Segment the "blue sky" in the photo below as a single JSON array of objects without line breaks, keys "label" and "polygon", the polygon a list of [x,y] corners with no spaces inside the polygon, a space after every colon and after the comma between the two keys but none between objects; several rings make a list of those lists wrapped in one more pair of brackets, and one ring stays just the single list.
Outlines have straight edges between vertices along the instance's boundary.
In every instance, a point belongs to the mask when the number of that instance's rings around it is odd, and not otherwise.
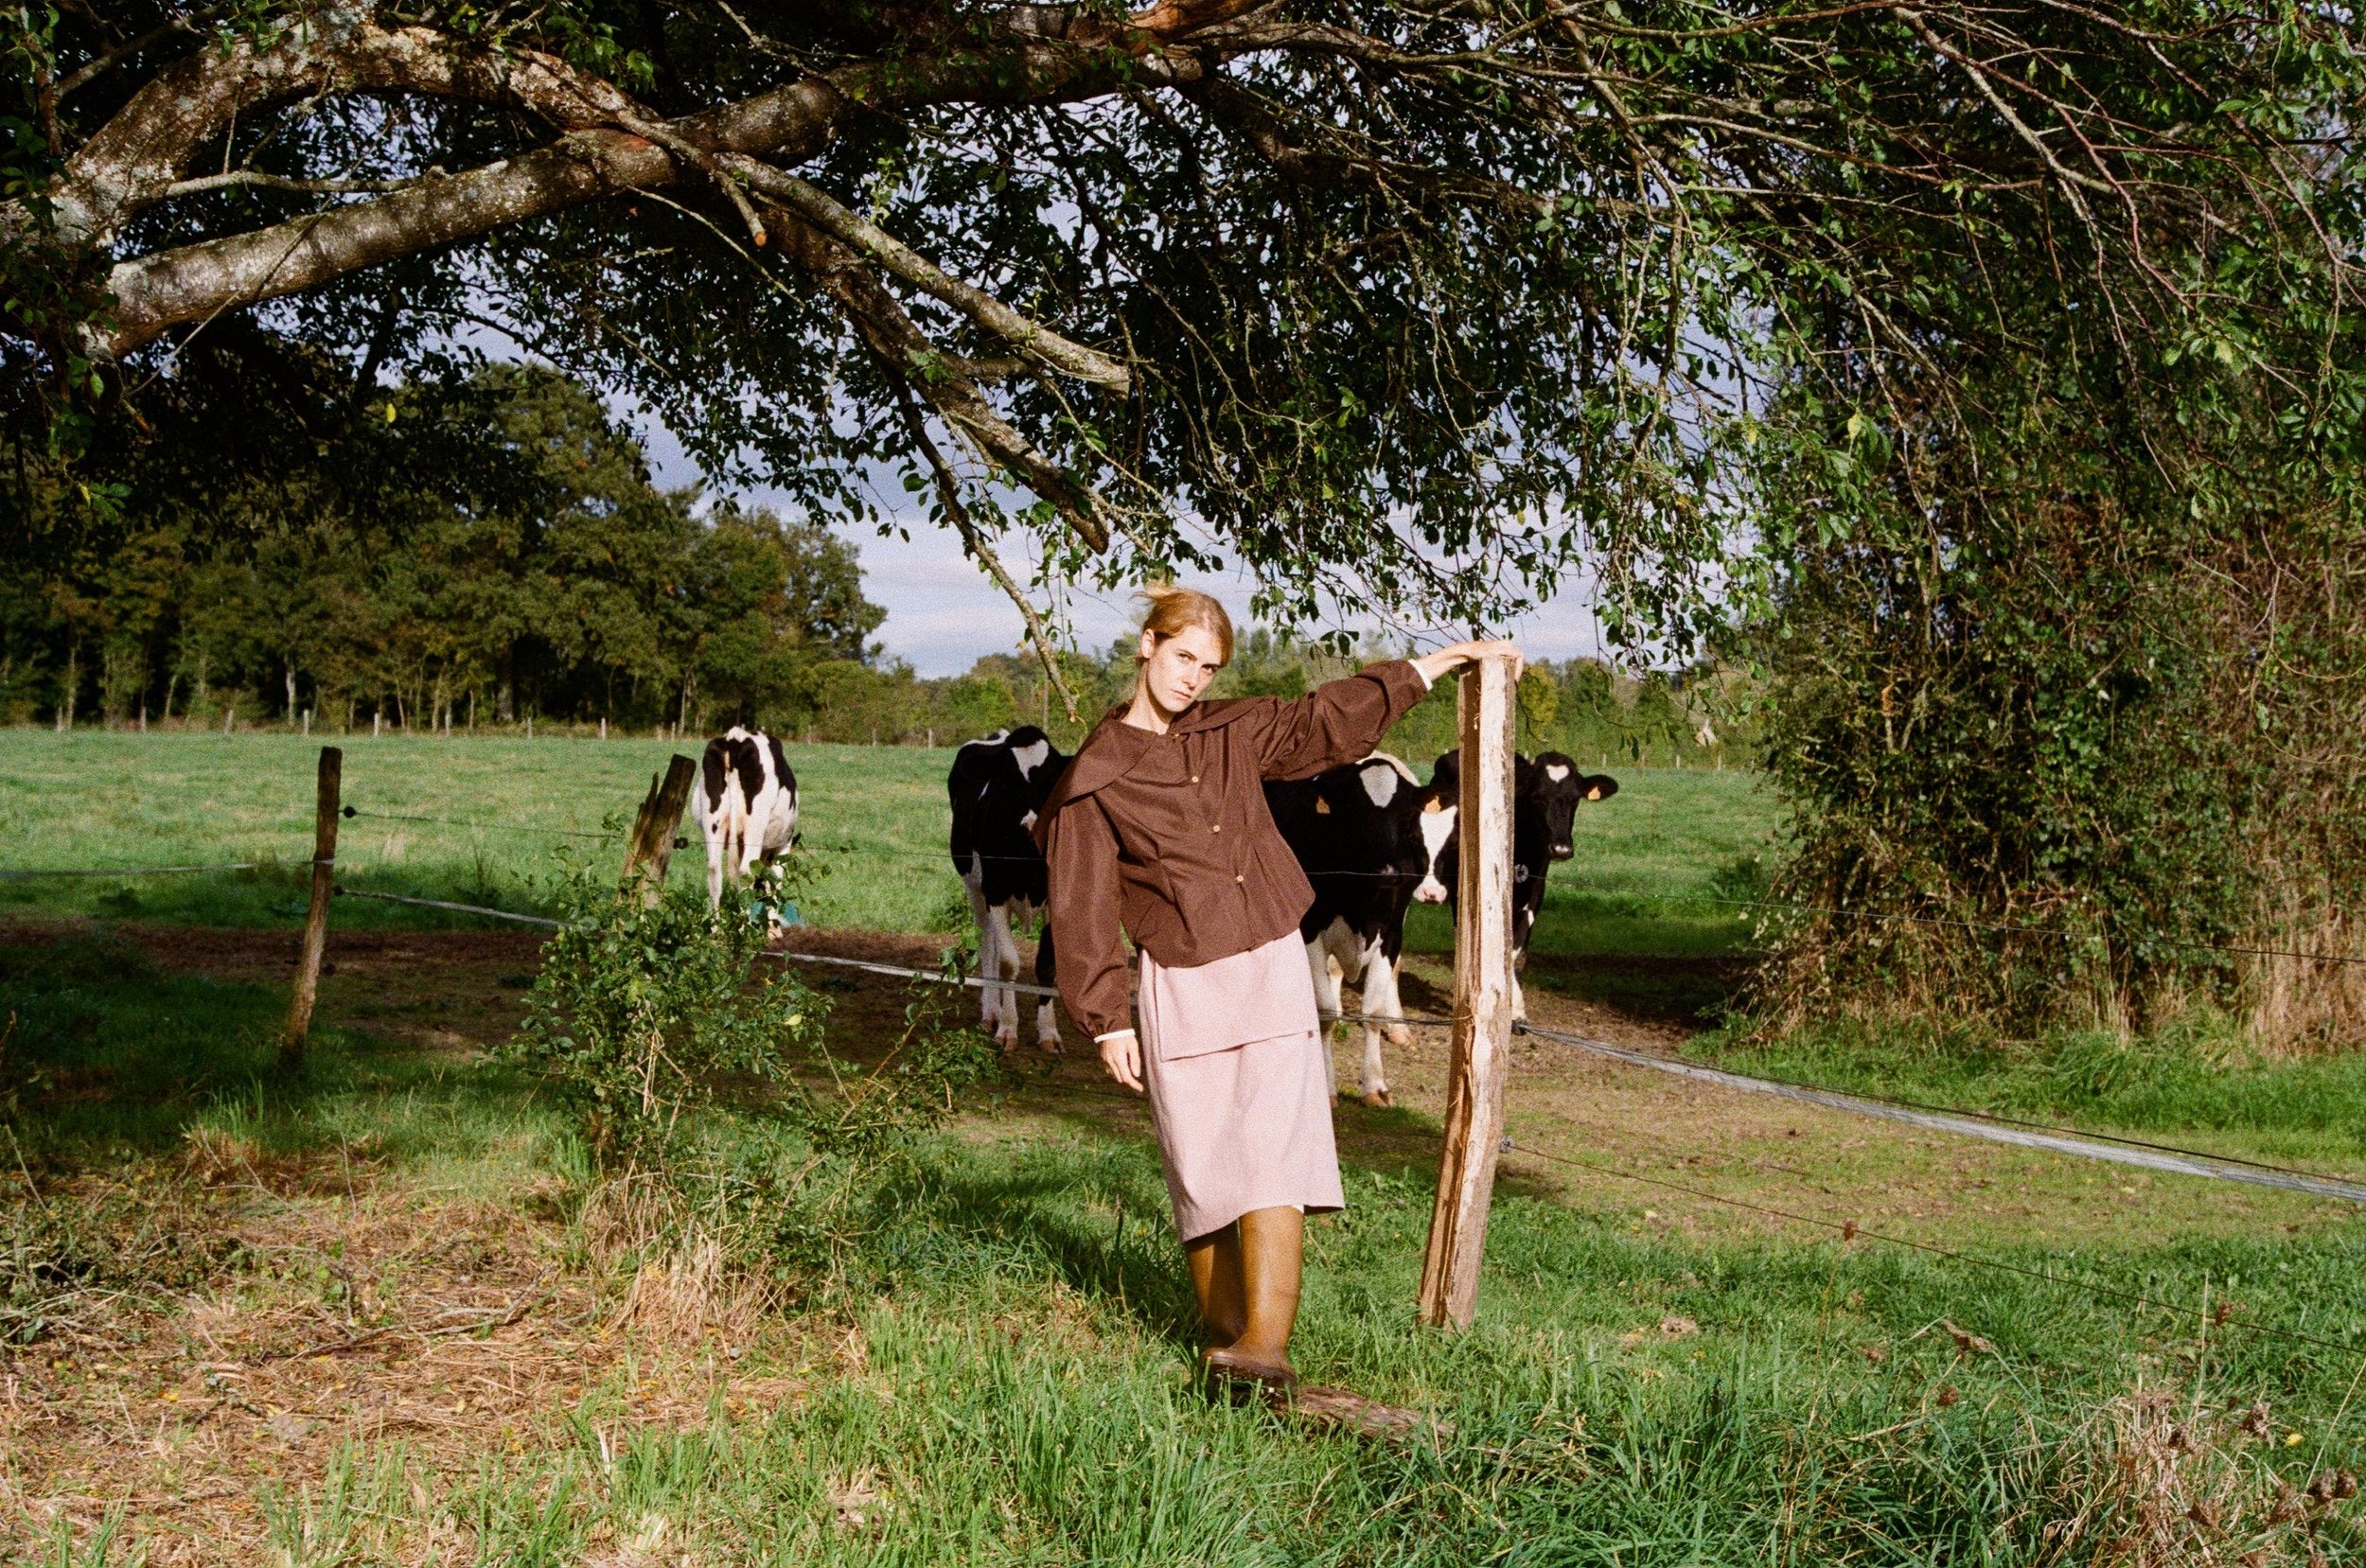
[{"label": "blue sky", "polygon": [[[876,638],[890,658],[905,660],[924,678],[964,673],[982,655],[1018,650],[1024,623],[1007,598],[963,555],[954,536],[915,510],[903,519],[909,539],[840,530],[860,553],[867,595],[889,612]],[[1601,654],[1595,622],[1580,591],[1563,594],[1501,631],[1519,639],[1529,657],[1557,660]],[[1097,649],[1128,630],[1134,607],[1122,593],[1104,596],[1078,590],[1068,606],[1069,626],[1079,646]],[[618,412],[640,428],[657,481],[665,485],[705,484],[705,477],[663,426],[621,407]],[[1240,609],[1249,598],[1254,581],[1237,572],[1184,579]],[[745,502],[794,511],[760,487],[730,492]],[[1456,633],[1441,628],[1416,633],[1426,646],[1452,640]],[[1006,555],[1006,564],[1024,580],[1023,563]]]}]

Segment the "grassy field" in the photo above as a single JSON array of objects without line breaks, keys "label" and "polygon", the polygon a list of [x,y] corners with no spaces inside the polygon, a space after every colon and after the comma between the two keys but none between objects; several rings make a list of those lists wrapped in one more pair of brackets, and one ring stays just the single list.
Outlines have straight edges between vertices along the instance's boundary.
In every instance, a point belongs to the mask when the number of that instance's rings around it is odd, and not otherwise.
[{"label": "grassy field", "polygon": [[[694,1234],[630,1224],[632,1189],[601,1180],[548,1096],[496,1055],[537,962],[532,934],[396,907],[344,903],[310,1068],[291,1078],[272,1066],[310,816],[310,749],[291,737],[0,733],[0,823],[9,869],[264,859],[261,872],[172,879],[1,882],[0,1560],[53,1564],[699,1564],[860,1562],[1325,1564],[2366,1564],[2348,1473],[2366,1464],[2366,1218],[2351,1207],[1998,1150],[1601,1066],[1524,1041],[1476,1329],[1440,1336],[1412,1323],[1444,1073],[1434,1044],[1391,1056],[1404,1105],[1338,1113],[1350,1210],[1314,1222],[1299,1354],[1307,1373],[1436,1417],[1422,1441],[1376,1445],[1199,1401],[1189,1388],[1192,1319],[1143,1114],[1080,1062],[1029,1062],[964,1105],[947,1131],[890,1154],[835,1236],[780,1220],[734,1221],[732,1271]],[[2080,1123],[2336,1172],[2366,1170],[2366,1072],[2353,1057],[2268,1064],[2231,1057],[2216,1039],[1993,1041],[1926,1032],[1696,1036],[1692,1047],[1761,1070]],[[1558,870],[1527,978],[1533,1009],[1672,1041],[1712,1002],[1747,925],[1705,900],[1774,833],[1774,806],[1746,775],[1627,770],[1618,798],[1581,815],[1580,859]],[[647,742],[383,740],[348,744],[345,798],[364,810],[467,819],[468,826],[355,818],[340,867],[352,885],[536,909],[572,845],[606,874],[617,828],[672,749]],[[942,847],[944,751],[798,747],[813,866],[801,904],[819,925],[941,934],[962,919]],[[720,1181],[761,1192],[809,1159],[744,1104],[704,1126]],[[892,986],[823,974],[839,1048],[876,1055],[906,1006]],[[1446,928],[1416,924],[1416,982],[1436,992]],[[1922,1251],[1782,1219],[1768,1208],[1912,1240]]]},{"label": "grassy field", "polygon": [[[789,1313],[750,1313],[680,1266],[604,1236],[579,1143],[532,1088],[497,1064],[396,1047],[369,1031],[328,1031],[306,1080],[272,1080],[266,1057],[279,988],[172,974],[103,939],[0,953],[25,1050],[72,1094],[19,1129],[7,1283],[11,1356],[0,1473],[0,1541],[19,1561],[577,1564],[905,1562],[1212,1564],[2361,1562],[2366,1547],[2347,1507],[2304,1497],[2361,1449],[2357,1355],[2244,1330],[2265,1322],[2366,1346],[2357,1313],[2360,1227],[2322,1222],[2241,1235],[2135,1237],[2070,1257],[2035,1243],[1986,1248],[2008,1263],[2196,1310],[2190,1315],[1921,1254],[1782,1232],[1704,1240],[1663,1194],[1573,1206],[1516,1163],[1495,1207],[1480,1325],[1460,1337],[1419,1330],[1408,1310],[1430,1202],[1422,1166],[1350,1151],[1350,1213],[1314,1225],[1300,1358],[1310,1372],[1438,1417],[1432,1436],[1400,1448],[1307,1433],[1259,1412],[1208,1407],[1188,1392],[1191,1325],[1150,1149],[1095,1125],[1069,1088],[1015,1084],[998,1108],[908,1152],[875,1189],[861,1253]],[[727,1116],[715,1135],[760,1162],[763,1126]]]},{"label": "grassy field", "polygon": [[[3,870],[122,867],[256,861],[260,871],[166,878],[0,881],[0,910],[71,912],[211,925],[274,925],[300,918],[312,820],[314,743],[288,735],[0,731],[0,842],[9,846]],[[344,739],[344,801],[362,812],[447,819],[416,822],[363,814],[342,824],[339,878],[352,887],[539,912],[567,858],[606,867],[620,858],[623,828],[675,746],[648,740],[363,738]],[[1536,946],[1543,955],[1726,952],[1743,927],[1729,910],[1669,900],[1705,890],[1715,870],[1768,841],[1773,809],[1749,774],[1642,769],[1623,772],[1619,796],[1583,812],[1580,859],[1556,870]],[[966,907],[945,853],[947,749],[797,745],[786,749],[800,781],[807,870],[800,912],[816,925],[893,931],[955,931],[967,923]],[[355,928],[449,926],[455,916],[347,900],[336,919]],[[1417,951],[1450,951],[1451,928],[1441,908],[1417,910],[1407,938]],[[696,847],[676,854],[672,875],[687,883],[704,877],[703,852]]]}]

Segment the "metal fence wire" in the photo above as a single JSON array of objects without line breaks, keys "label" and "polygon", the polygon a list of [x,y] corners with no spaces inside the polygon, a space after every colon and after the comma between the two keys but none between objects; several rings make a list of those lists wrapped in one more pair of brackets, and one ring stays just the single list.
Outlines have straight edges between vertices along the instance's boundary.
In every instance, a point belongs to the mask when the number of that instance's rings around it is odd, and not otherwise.
[{"label": "metal fence wire", "polygon": [[[1514,1031],[1634,1067],[1864,1117],[2039,1151],[2190,1176],[2266,1187],[2366,1205],[2366,1185],[2288,1167],[2149,1141],[2032,1122],[1978,1111],[1836,1091],[1636,1049],[1522,1021]],[[2235,1317],[2223,1303],[2216,1313],[2048,1271],[1735,1197],[1687,1184],[1529,1146],[1505,1134],[1501,1152],[1686,1194],[1699,1200],[1838,1233],[1846,1243],[1860,1239],[1920,1252],[1972,1268],[2023,1277],[2105,1299],[2344,1354],[2366,1356],[2365,1347]],[[1902,922],[2078,941],[2092,937],[2053,927],[1723,897],[1601,890],[1597,896],[1759,909],[1785,914]],[[1051,1001],[1057,990],[1027,982],[775,948],[767,957],[789,963],[834,967],[912,982],[998,988]],[[339,896],[426,908],[550,930],[564,926],[557,919],[492,907],[335,885]],[[620,834],[474,819],[393,812],[345,805],[340,815],[496,832],[517,832],[614,842]],[[253,871],[266,862],[106,869],[0,869],[0,879],[70,878],[107,879]],[[2170,942],[2179,948],[2335,964],[2366,964],[2366,959],[2249,945]],[[1452,1026],[1453,1019],[1421,1013],[1393,1017],[1324,1011],[1324,1022],[1436,1029]],[[951,854],[907,846],[845,844],[810,847],[811,853],[897,855],[951,862]],[[1401,878],[1401,872],[1310,872],[1310,876]],[[981,859],[1033,861],[1033,856],[978,856]],[[684,848],[697,840],[676,837],[673,847]]]}]

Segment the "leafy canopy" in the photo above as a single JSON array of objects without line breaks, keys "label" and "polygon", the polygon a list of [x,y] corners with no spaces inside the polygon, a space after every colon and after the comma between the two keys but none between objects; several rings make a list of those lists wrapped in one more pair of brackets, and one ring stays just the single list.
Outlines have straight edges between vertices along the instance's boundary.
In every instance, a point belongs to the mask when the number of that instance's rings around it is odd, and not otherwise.
[{"label": "leafy canopy", "polygon": [[[31,462],[97,450],[188,372],[193,347],[238,315],[347,369],[356,386],[494,331],[656,410],[715,472],[764,478],[812,507],[875,517],[868,474],[899,468],[1015,594],[995,549],[1015,529],[1061,573],[1117,578],[1228,550],[1261,573],[1260,613],[1372,608],[1481,620],[1580,570],[1594,575],[1615,636],[1686,638],[1739,587],[1722,563],[1762,528],[1846,531],[1852,497],[1905,438],[1890,388],[1907,377],[1954,422],[1994,421],[1960,372],[2004,349],[2068,375],[2097,356],[2152,377],[2172,341],[2218,364],[2272,350],[2295,421],[2356,419],[2357,386],[2287,321],[2346,322],[2357,224],[2357,39],[2346,12],[2244,0],[1159,0],[1146,8],[966,0],[551,0],[537,4],[62,0],[23,13],[8,144],[6,374]],[[68,487],[69,511],[123,504],[98,471]],[[234,419],[232,388],[191,416]]]}]

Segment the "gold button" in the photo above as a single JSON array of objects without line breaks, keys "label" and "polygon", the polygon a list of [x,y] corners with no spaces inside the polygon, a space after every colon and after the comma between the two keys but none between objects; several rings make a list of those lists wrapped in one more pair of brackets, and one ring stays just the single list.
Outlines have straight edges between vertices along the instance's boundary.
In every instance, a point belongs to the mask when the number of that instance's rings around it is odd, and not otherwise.
[{"label": "gold button", "polygon": [[1245,883],[1245,876],[1240,874],[1236,874],[1235,880],[1237,884]]},{"label": "gold button", "polygon": [[1222,827],[1221,823],[1211,825],[1210,833],[1221,833]]},{"label": "gold button", "polygon": [[1191,783],[1195,784],[1201,782],[1199,775],[1192,775],[1190,779]]}]

